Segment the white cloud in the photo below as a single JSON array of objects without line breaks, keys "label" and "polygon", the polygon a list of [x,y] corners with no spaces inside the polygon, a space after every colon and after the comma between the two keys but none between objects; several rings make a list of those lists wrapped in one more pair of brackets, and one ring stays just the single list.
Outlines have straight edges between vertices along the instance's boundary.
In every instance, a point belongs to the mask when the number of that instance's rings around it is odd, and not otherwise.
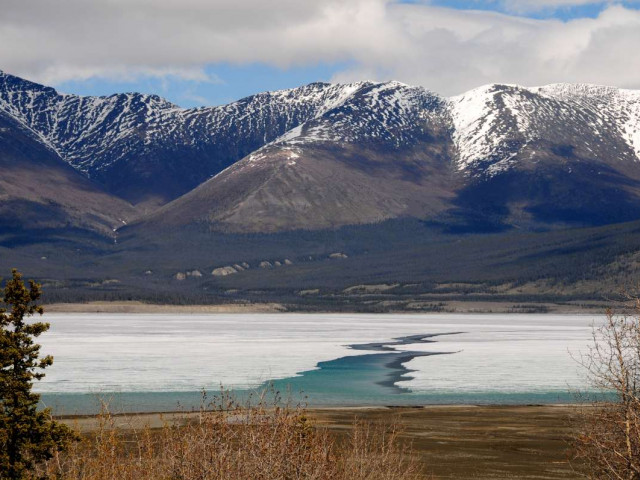
[{"label": "white cloud", "polygon": [[[122,78],[175,76],[198,81],[217,81],[208,77],[204,66],[218,62],[242,63],[261,62],[281,67],[312,65],[321,62],[346,62],[352,67],[336,75],[336,80],[394,79],[425,86],[442,94],[454,94],[485,83],[504,82],[530,85],[557,82],[592,82],[640,89],[640,12],[612,4],[597,19],[537,20],[489,12],[455,10],[430,6],[424,3],[405,4],[387,0],[327,0],[321,1],[273,0],[79,0],[0,0],[0,69],[46,83],[95,77]],[[547,4],[587,3],[580,0],[535,0]],[[515,7],[525,7],[534,0],[504,0]]]}]

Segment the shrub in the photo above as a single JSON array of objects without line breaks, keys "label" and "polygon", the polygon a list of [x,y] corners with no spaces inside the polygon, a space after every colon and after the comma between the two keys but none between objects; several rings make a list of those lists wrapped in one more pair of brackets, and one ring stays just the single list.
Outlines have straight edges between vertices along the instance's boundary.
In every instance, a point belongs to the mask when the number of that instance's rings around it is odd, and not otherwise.
[{"label": "shrub", "polygon": [[344,439],[336,440],[327,430],[312,424],[302,406],[280,405],[278,401],[266,402],[263,396],[255,405],[240,405],[227,395],[223,395],[213,405],[202,409],[195,417],[184,414],[182,423],[168,423],[156,430],[146,427],[141,429],[116,427],[124,419],[104,413],[100,416],[97,430],[55,461],[45,464],[41,473],[71,480],[143,480],[147,479],[186,480],[250,480],[303,479],[326,480],[350,479],[391,480],[417,478],[418,472],[407,445],[400,442],[398,428],[356,422],[351,432]]},{"label": "shrub", "polygon": [[605,324],[594,330],[594,342],[589,352],[580,360],[587,372],[593,387],[605,395],[586,407],[579,417],[578,433],[574,441],[578,459],[585,467],[587,477],[594,479],[639,480],[640,474],[640,304],[636,304],[636,314],[629,316],[616,316],[609,310]]}]

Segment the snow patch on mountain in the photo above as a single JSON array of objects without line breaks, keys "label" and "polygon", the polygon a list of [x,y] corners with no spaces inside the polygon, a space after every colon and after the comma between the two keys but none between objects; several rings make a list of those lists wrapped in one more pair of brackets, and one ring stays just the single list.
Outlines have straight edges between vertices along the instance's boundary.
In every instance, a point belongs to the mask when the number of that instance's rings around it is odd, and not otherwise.
[{"label": "snow patch on mountain", "polygon": [[294,145],[302,145],[320,142],[331,142],[350,143],[380,141],[398,148],[411,142],[416,134],[440,101],[438,97],[421,87],[412,87],[396,81],[384,83],[363,82],[345,86],[345,95],[330,108],[320,112],[316,117],[289,131],[271,143],[271,145],[285,144]]},{"label": "snow patch on mountain", "polygon": [[0,107],[37,135],[41,141],[77,169],[90,176],[146,156],[153,159],[158,151],[213,158],[221,145],[224,152],[242,151],[250,165],[262,161],[277,149],[290,149],[277,156],[281,161],[296,162],[307,146],[319,143],[345,143],[375,145],[398,149],[418,144],[422,140],[427,126],[438,125],[450,132],[455,154],[452,160],[455,168],[470,175],[495,175],[510,169],[524,158],[523,151],[532,156],[540,142],[572,144],[585,155],[597,158],[614,155],[621,160],[640,160],[640,91],[581,84],[559,84],[529,88],[512,85],[487,85],[448,99],[442,98],[421,87],[414,87],[398,82],[377,83],[368,81],[345,84],[315,83],[298,88],[257,94],[223,106],[183,109],[157,96],[132,93],[98,97],[83,97],[58,93],[54,89],[0,73]]},{"label": "snow patch on mountain", "polygon": [[608,125],[615,125],[623,139],[635,154],[640,161],[640,91],[635,90],[621,89],[613,87],[587,84],[554,84],[546,86],[533,88],[531,90],[540,94],[558,99],[594,113],[598,118],[595,128],[602,128]]},{"label": "snow patch on mountain", "polygon": [[70,164],[90,176],[119,162],[150,154],[152,148],[160,146],[170,151],[189,146],[199,150],[204,146],[229,142],[241,144],[246,138],[261,138],[264,145],[281,134],[327,111],[338,107],[360,87],[362,83],[339,85],[316,83],[293,89],[258,94],[224,106],[183,109],[154,95],[122,94],[105,97],[84,97],[60,94],[53,89],[29,82],[0,72],[0,107],[32,129]]},{"label": "snow patch on mountain", "polygon": [[[456,165],[459,170],[466,170],[475,166],[479,163],[498,158],[504,162],[508,162],[513,156],[507,144],[512,129],[504,125],[505,121],[517,116],[517,106],[512,102],[507,103],[508,111],[499,108],[499,100],[503,91],[500,85],[487,85],[458,96],[452,97],[448,100],[449,110],[451,116],[453,131],[452,135],[457,154]],[[522,118],[516,123],[518,131],[525,131],[527,126],[526,119]],[[494,174],[503,169],[494,167]]]}]

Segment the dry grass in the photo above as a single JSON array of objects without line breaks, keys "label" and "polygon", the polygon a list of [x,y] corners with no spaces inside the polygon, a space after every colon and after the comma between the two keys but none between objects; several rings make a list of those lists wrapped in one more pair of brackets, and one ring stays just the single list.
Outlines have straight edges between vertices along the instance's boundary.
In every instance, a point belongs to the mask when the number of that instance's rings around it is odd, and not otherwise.
[{"label": "dry grass", "polygon": [[401,441],[399,429],[394,425],[373,424],[357,421],[347,435],[337,438],[309,421],[302,405],[281,405],[277,396],[269,403],[262,396],[253,404],[239,404],[225,393],[206,408],[202,408],[196,420],[182,425],[165,424],[162,428],[123,429],[116,426],[116,419],[106,411],[100,416],[98,430],[85,437],[70,450],[42,466],[39,474],[46,478],[100,480],[204,480],[229,479],[276,480],[311,479],[318,480],[351,479],[391,480],[421,478],[409,445]]}]

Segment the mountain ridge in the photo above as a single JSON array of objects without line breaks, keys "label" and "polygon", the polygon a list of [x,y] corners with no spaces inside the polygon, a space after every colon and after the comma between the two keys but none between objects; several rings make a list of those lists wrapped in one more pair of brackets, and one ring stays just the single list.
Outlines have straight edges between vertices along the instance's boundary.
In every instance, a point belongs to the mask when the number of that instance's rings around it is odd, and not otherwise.
[{"label": "mountain ridge", "polygon": [[0,237],[20,235],[24,229],[34,231],[43,230],[51,232],[69,230],[96,232],[108,238],[115,237],[114,230],[136,217],[135,209],[125,201],[112,196],[84,177],[65,162],[30,130],[5,113],[0,111],[0,201]]},{"label": "mountain ridge", "polygon": [[640,164],[636,140],[640,126],[638,110],[640,92],[597,86],[564,84],[527,88],[494,83],[449,99],[399,82],[360,82],[340,86],[322,83],[249,97],[225,106],[183,109],[158,97],[126,94],[97,98],[69,95],[13,77],[0,76],[0,267],[17,267],[41,281],[58,301],[143,299],[152,302],[215,302],[278,301],[309,309],[438,310],[444,298],[560,302],[593,300],[604,287],[611,295],[617,281],[636,278],[640,268]]},{"label": "mountain ridge", "polygon": [[[554,84],[535,88],[493,83],[447,99],[425,89],[397,82],[313,83],[305,86],[253,95],[224,106],[184,109],[157,96],[131,93],[89,98],[72,95],[0,72],[0,108],[32,131],[53,152],[112,195],[138,206],[138,225],[174,226],[200,224],[215,229],[247,232],[305,228],[318,229],[377,222],[405,216],[453,224],[455,228],[554,228],[564,225],[585,225],[634,220],[640,211],[640,91],[584,84]],[[554,203],[564,214],[553,213]]]},{"label": "mountain ridge", "polygon": [[[547,88],[542,96],[534,89],[494,84],[479,88],[461,96],[444,99],[421,88],[389,82],[382,84],[363,84],[340,107],[313,118],[257,150],[192,191],[185,197],[169,204],[151,218],[162,223],[173,217],[196,223],[209,223],[236,231],[264,230],[267,222],[275,229],[324,228],[371,222],[407,215],[447,222],[459,216],[471,228],[479,215],[484,229],[510,223],[529,228],[567,224],[607,224],[607,208],[612,207],[610,222],[634,220],[640,212],[638,203],[640,172],[638,158],[620,123],[613,122],[611,110],[602,112],[599,103],[606,101],[597,96],[584,106],[581,102],[561,100]],[[327,151],[335,162],[324,167],[328,171],[341,171],[335,177],[337,182],[348,179],[331,199],[343,199],[353,215],[335,222],[319,221],[325,212],[313,206],[315,199],[298,195],[294,206],[279,200],[298,190],[294,179],[285,180],[284,172],[294,169],[301,170],[305,163],[327,160]],[[236,180],[236,184],[249,183],[257,174],[286,183],[275,188],[260,186],[264,199],[247,205],[247,194],[238,199],[229,211],[207,210],[207,205],[221,205],[225,200],[215,195],[235,175],[242,175],[244,180]],[[357,206],[347,197],[354,184],[362,191],[377,191],[382,194]],[[395,183],[399,174],[420,187],[406,199],[407,184]],[[298,208],[298,216],[283,225],[282,216],[293,208]],[[307,165],[299,177],[315,177],[313,166]],[[575,199],[565,197],[561,183],[576,192]],[[247,220],[248,228],[227,219],[238,216]],[[368,179],[354,180],[353,170],[370,175]],[[395,193],[385,195],[383,185],[395,185]],[[564,93],[573,86],[557,84],[554,89]],[[536,205],[527,205],[526,190],[535,198]],[[365,212],[371,204],[386,203],[371,213]],[[249,220],[252,211],[261,212],[261,219]],[[423,153],[421,158],[407,162],[416,151]],[[359,150],[365,158],[354,159],[353,149]],[[494,198],[499,191],[504,192],[504,200]],[[557,206],[561,214],[553,214],[554,201]],[[322,183],[319,179],[306,188]],[[192,213],[196,211],[203,213],[196,218]],[[629,119],[622,114],[623,125]],[[344,168],[335,170],[339,162]]]},{"label": "mountain ridge", "polygon": [[[67,161],[79,171],[102,184],[113,193],[135,203],[145,203],[146,196],[157,197],[151,204],[163,203],[185,193],[209,177],[299,124],[301,120],[314,115],[316,110],[340,101],[342,88],[348,90],[351,86],[316,83],[297,88],[253,95],[224,106],[183,109],[154,95],[136,94],[118,94],[102,97],[85,97],[58,93],[53,89],[0,73],[0,106],[35,131]],[[144,182],[152,184],[148,189]]]}]

